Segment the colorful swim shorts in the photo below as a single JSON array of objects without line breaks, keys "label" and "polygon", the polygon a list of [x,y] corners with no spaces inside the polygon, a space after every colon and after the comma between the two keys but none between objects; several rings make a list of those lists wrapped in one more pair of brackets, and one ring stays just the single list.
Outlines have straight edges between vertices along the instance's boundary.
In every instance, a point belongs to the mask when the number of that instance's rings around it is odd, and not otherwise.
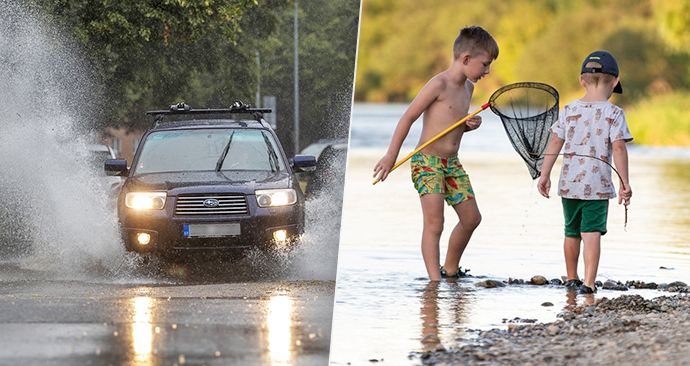
[{"label": "colorful swim shorts", "polygon": [[458,160],[457,156],[446,158],[430,155],[418,152],[411,159],[412,180],[420,196],[431,193],[443,194],[448,205],[452,206],[463,202],[469,199],[473,199],[475,195],[471,186],[469,177]]}]

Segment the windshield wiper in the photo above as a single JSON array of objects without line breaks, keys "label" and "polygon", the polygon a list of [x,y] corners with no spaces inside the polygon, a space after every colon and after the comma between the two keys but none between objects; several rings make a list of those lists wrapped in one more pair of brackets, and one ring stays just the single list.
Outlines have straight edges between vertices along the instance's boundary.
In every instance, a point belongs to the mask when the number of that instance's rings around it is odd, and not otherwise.
[{"label": "windshield wiper", "polygon": [[262,132],[262,135],[264,140],[266,144],[269,157],[269,162],[271,166],[271,171],[274,172],[278,171],[278,158],[276,153],[271,143],[266,134]]},{"label": "windshield wiper", "polygon": [[228,153],[235,131],[232,131],[230,135],[227,143],[216,165],[215,171],[220,171],[224,161]]}]

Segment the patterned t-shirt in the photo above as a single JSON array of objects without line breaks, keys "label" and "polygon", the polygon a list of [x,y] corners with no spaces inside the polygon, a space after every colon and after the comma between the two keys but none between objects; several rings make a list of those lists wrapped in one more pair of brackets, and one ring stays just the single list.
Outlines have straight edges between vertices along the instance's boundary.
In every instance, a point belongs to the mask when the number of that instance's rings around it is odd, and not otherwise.
[{"label": "patterned t-shirt", "polygon": [[565,106],[559,116],[559,120],[551,127],[551,131],[565,141],[562,151],[564,158],[558,186],[558,195],[565,198],[588,200],[595,200],[608,199],[616,197],[616,191],[612,180],[611,167],[599,160],[589,157],[594,157],[612,163],[612,142],[619,140],[628,142],[633,139],[628,127],[623,110],[607,101],[588,102],[577,100]]}]

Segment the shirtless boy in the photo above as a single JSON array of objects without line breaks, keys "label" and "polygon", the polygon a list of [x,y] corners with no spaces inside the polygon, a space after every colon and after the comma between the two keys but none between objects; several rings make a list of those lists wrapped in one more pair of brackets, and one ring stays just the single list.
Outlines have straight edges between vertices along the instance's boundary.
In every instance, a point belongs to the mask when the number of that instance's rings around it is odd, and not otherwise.
[{"label": "shirtless boy", "polygon": [[[470,181],[457,156],[461,140],[465,132],[479,128],[482,117],[475,116],[459,127],[414,155],[411,161],[412,179],[420,197],[424,221],[421,247],[424,261],[430,280],[437,281],[444,277],[458,277],[463,274],[458,264],[473,232],[482,220]],[[493,37],[485,30],[477,26],[462,28],[454,44],[453,51],[453,60],[449,68],[432,78],[420,91],[399,120],[387,152],[374,168],[374,178],[385,180],[396,160],[402,144],[412,125],[423,113],[423,125],[419,146],[468,114],[469,107],[475,83],[489,73],[491,64],[498,56],[498,46]],[[440,267],[440,255],[439,244],[444,222],[444,201],[453,207],[459,219],[451,234],[444,265]]]}]

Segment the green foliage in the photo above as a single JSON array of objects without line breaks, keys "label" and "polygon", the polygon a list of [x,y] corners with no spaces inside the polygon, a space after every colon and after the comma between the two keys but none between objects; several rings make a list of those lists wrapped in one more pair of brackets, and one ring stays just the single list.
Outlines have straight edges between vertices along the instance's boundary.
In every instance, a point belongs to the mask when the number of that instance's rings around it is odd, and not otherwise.
[{"label": "green foliage", "polygon": [[636,143],[663,146],[690,146],[690,116],[687,112],[690,108],[690,92],[685,91],[657,96],[642,102],[626,110],[626,118]]},{"label": "green foliage", "polygon": [[[166,0],[158,2],[119,2],[107,0],[36,0],[61,25],[77,37],[89,57],[99,68],[108,101],[105,115],[111,116],[110,120],[102,120],[101,124],[132,126],[148,126],[142,112],[147,109],[158,108],[178,100],[184,100],[193,105],[202,105],[222,101],[224,105],[229,104],[228,98],[246,98],[251,96],[255,83],[245,76],[255,66],[249,62],[252,45],[259,39],[274,31],[272,13],[287,4],[279,1],[236,0],[232,1],[190,0]],[[217,80],[206,87],[205,100],[198,97],[200,80]],[[257,18],[265,20],[260,28],[248,34],[242,31],[255,26],[250,22]],[[239,44],[246,40],[250,41],[248,45]]]},{"label": "green foliage", "polygon": [[[347,137],[349,129],[349,122],[359,15],[359,0],[339,0],[326,2],[304,1],[300,2],[299,14],[300,128],[300,150],[316,139],[325,138]],[[279,14],[276,29],[260,47],[262,60],[262,94],[278,96],[278,134],[285,145],[292,146],[293,106],[293,58],[294,54],[293,23],[293,14],[294,8],[290,5]]]},{"label": "green foliage", "polygon": [[[651,0],[578,0],[569,1],[549,0],[517,0],[511,1],[489,0],[480,2],[367,0],[364,4],[356,82],[356,100],[375,102],[406,102],[412,99],[427,80],[450,65],[452,44],[460,27],[479,24],[495,36],[500,48],[499,58],[492,64],[491,74],[475,86],[475,103],[483,101],[500,86],[517,81],[540,81],[556,86],[564,102],[583,94],[578,81],[581,62],[589,52],[599,49],[608,49],[618,58],[625,93],[613,100],[624,107],[631,107],[650,98],[676,91],[682,94],[690,88],[690,0],[675,1]],[[690,136],[689,130],[680,133]]]},{"label": "green foliage", "polygon": [[[285,143],[290,141],[293,111],[293,37],[292,18],[294,2],[285,0],[174,0],[123,2],[108,0],[34,0],[60,25],[76,38],[91,61],[97,66],[108,102],[99,125],[118,125],[132,127],[148,127],[150,122],[142,115],[145,110],[157,109],[182,100],[195,107],[222,107],[238,99],[254,104],[260,74],[262,94],[278,96],[279,134]],[[359,0],[335,0],[326,2],[300,1],[300,62],[302,146],[319,137],[347,136],[347,128],[323,128],[324,119],[328,117],[339,125],[348,125],[359,9]],[[257,51],[261,61],[261,70],[256,63]],[[331,109],[339,112],[324,113]],[[346,118],[341,110],[347,110]]]},{"label": "green foliage", "polygon": [[668,44],[678,49],[690,52],[690,0],[676,0],[672,1],[662,0],[653,0],[654,13],[658,23],[661,35]]}]

